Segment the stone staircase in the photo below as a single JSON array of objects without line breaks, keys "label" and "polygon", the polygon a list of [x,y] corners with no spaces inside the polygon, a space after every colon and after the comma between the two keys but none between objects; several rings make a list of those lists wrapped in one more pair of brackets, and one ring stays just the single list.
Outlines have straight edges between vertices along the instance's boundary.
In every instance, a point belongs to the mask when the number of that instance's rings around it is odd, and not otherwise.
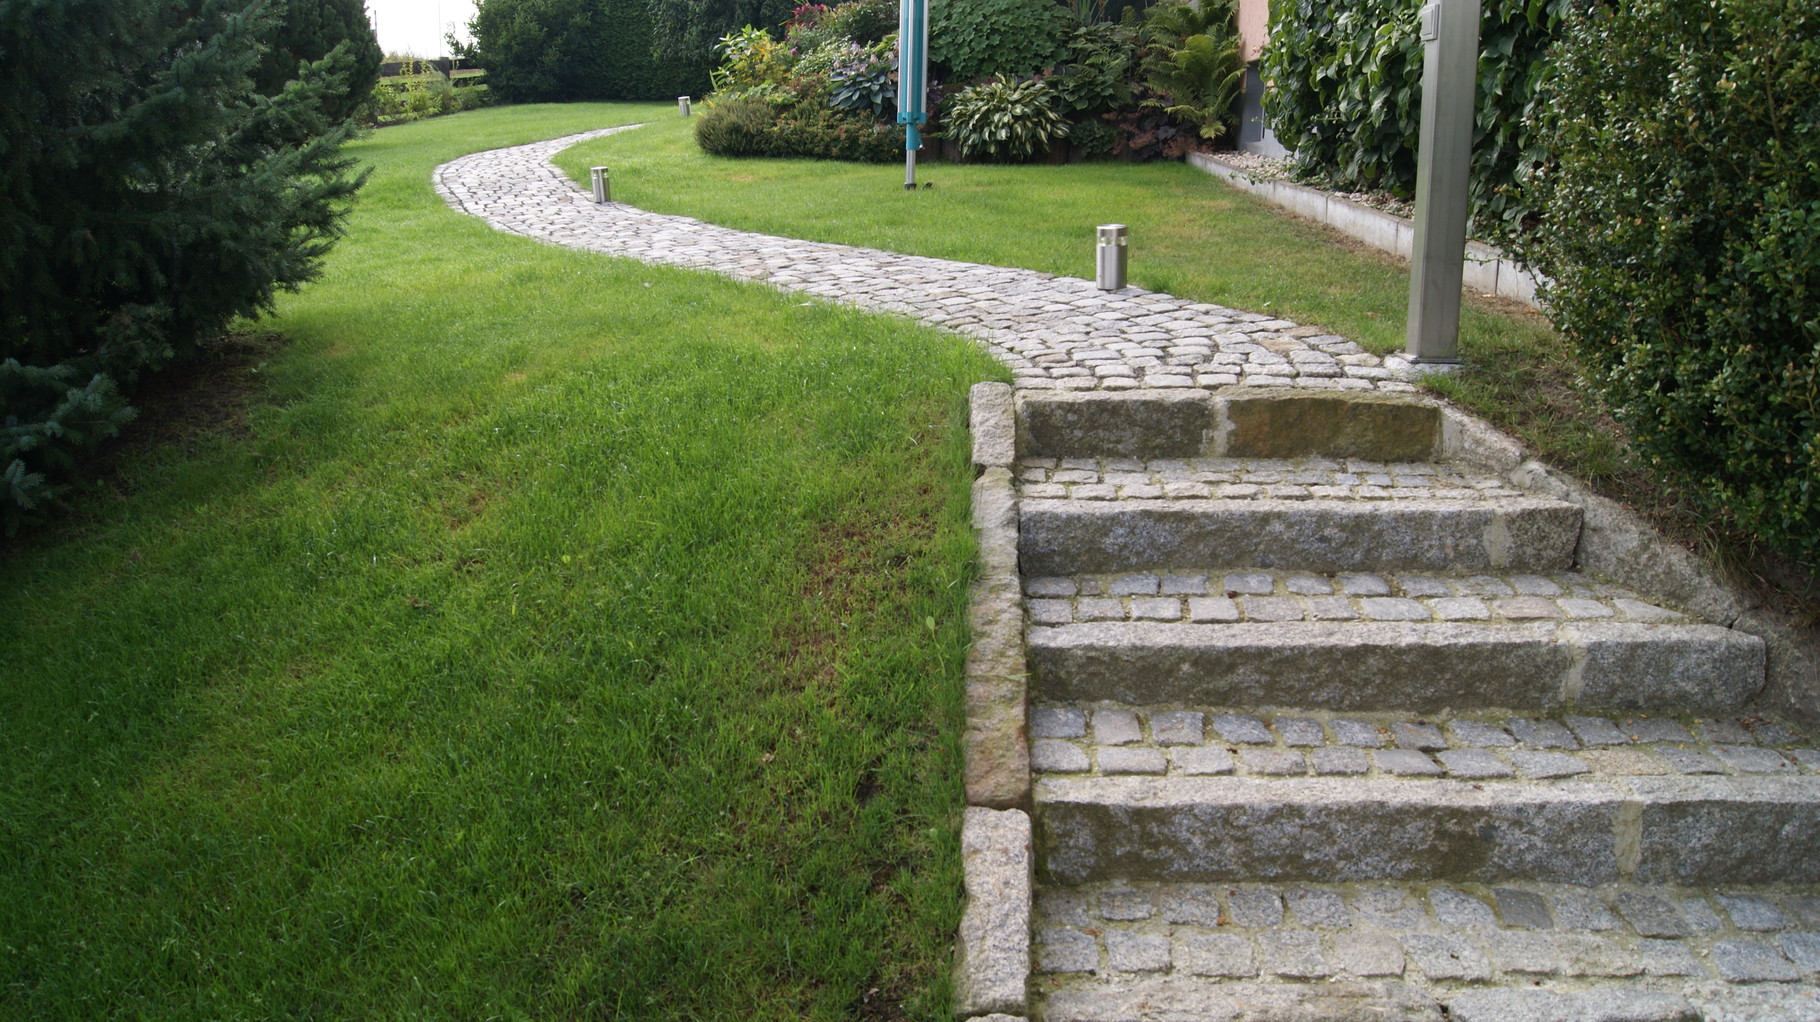
[{"label": "stone staircase", "polygon": [[[982,652],[970,669],[969,800],[968,822],[969,922],[963,923],[958,1012],[1063,1022],[1234,1020],[1820,1020],[1820,750],[1801,730],[1752,710],[1767,671],[1764,641],[1585,568],[1582,505],[1528,489],[1483,428],[1422,400],[1234,388],[1226,392],[1042,393],[976,395],[976,449],[986,470],[975,498],[988,569],[975,598]],[[1010,601],[1022,610],[1021,665],[1009,657],[1002,579],[1016,570]],[[1011,675],[1022,681],[1020,713],[980,704],[1012,698]]]}]

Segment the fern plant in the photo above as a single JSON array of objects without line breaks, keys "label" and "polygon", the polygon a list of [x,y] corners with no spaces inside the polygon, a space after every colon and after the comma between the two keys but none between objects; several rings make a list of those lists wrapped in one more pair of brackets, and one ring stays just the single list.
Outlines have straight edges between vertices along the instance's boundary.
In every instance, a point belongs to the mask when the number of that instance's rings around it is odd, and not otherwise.
[{"label": "fern plant", "polygon": [[1147,46],[1144,60],[1145,84],[1162,96],[1146,99],[1142,105],[1162,108],[1167,115],[1195,128],[1202,139],[1219,139],[1226,131],[1243,84],[1244,69],[1232,0],[1205,0],[1198,9],[1185,3],[1166,3],[1150,9],[1143,32]]},{"label": "fern plant", "polygon": [[1055,94],[1042,79],[1018,81],[1000,74],[963,91],[952,100],[945,118],[947,136],[956,143],[964,157],[1012,163],[1029,159],[1047,150],[1054,139],[1067,137],[1068,126],[1056,108]]}]

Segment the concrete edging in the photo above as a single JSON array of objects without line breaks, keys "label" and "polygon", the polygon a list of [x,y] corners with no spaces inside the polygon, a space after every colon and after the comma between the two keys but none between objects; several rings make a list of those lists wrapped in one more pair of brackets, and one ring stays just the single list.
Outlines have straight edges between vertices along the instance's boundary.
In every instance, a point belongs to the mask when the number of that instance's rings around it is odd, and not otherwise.
[{"label": "concrete edging", "polygon": [[[1380,250],[1410,259],[1414,249],[1414,230],[1412,221],[1293,182],[1255,178],[1206,154],[1190,153],[1187,158],[1189,165],[1295,213],[1324,224]],[[1471,240],[1466,244],[1463,284],[1477,292],[1516,300],[1534,308],[1540,308],[1536,294],[1537,279],[1533,273],[1492,246]]]}]

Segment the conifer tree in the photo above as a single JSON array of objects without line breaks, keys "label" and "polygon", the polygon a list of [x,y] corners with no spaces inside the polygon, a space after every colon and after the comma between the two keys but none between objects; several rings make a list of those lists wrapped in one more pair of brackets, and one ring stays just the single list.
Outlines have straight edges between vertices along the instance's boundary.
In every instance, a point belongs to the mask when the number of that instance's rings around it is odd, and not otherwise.
[{"label": "conifer tree", "polygon": [[265,40],[268,47],[255,72],[255,86],[264,95],[276,95],[289,82],[297,79],[299,66],[306,61],[320,61],[345,42],[350,51],[348,88],[324,96],[325,111],[333,122],[348,118],[369,98],[378,80],[383,53],[366,11],[365,0],[286,0],[281,18]]},{"label": "conifer tree", "polygon": [[299,61],[296,80],[269,97],[256,89],[253,74],[278,21],[267,0],[0,0],[0,521],[8,532],[41,513],[64,485],[74,452],[113,433],[132,415],[124,396],[141,375],[194,352],[197,341],[238,317],[270,311],[277,291],[297,288],[319,273],[319,261],[342,231],[347,204],[363,179],[339,150],[353,127],[327,112],[348,89],[352,47],[336,47],[321,61]]}]

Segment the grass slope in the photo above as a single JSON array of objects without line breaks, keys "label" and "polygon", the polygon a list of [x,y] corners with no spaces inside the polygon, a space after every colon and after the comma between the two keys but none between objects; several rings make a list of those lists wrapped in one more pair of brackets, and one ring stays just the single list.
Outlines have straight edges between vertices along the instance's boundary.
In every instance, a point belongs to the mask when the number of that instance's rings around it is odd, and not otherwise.
[{"label": "grass slope", "polygon": [[272,328],[290,339],[252,366],[243,428],[193,429],[127,460],[69,524],[14,544],[0,564],[0,701],[0,1016],[9,1019],[830,1019],[940,1016],[958,897],[958,707],[970,555],[964,389],[1001,372],[963,340],[722,280],[536,245],[447,210],[428,187],[433,166],[467,152],[662,115],[662,105],[500,108],[383,130],[353,149],[376,170],[322,280],[284,303]]}]

